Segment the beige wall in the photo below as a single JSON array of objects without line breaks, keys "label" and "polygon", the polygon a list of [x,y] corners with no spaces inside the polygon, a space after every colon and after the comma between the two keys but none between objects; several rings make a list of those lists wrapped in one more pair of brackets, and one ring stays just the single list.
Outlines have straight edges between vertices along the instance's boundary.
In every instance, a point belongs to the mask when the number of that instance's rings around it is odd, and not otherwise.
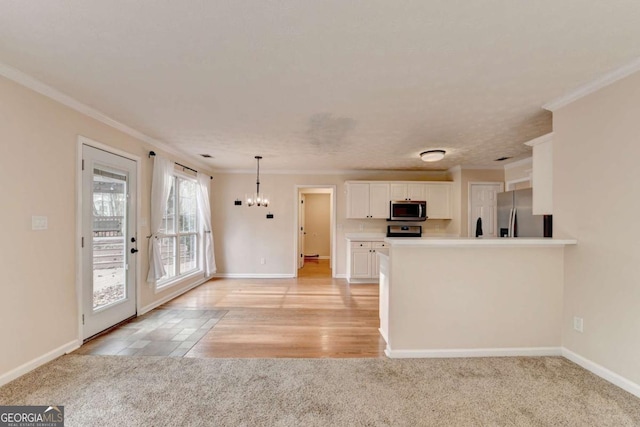
[{"label": "beige wall", "polygon": [[460,236],[468,236],[468,231],[469,227],[468,220],[468,213],[469,205],[468,201],[469,197],[469,183],[474,182],[504,182],[504,169],[462,169],[460,183],[460,211],[461,215],[460,228]]},{"label": "beige wall", "polygon": [[317,254],[321,257],[330,257],[331,253],[330,242],[331,242],[330,223],[330,194],[305,194],[305,254]]},{"label": "beige wall", "polygon": [[389,345],[393,351],[414,350],[527,348],[561,347],[563,266],[563,247],[462,247],[446,248],[394,246],[390,250],[389,303]]},{"label": "beige wall", "polygon": [[[363,232],[386,232],[387,221],[377,219],[346,219],[346,205],[345,180],[449,180],[449,175],[445,172],[382,172],[368,171],[340,174],[311,175],[278,174],[261,171],[261,189],[270,195],[271,204],[268,209],[233,205],[233,201],[255,186],[255,174],[227,173],[214,174],[212,186],[212,225],[216,241],[216,259],[219,273],[227,275],[245,275],[272,276],[294,275],[297,268],[296,264],[297,238],[295,221],[297,214],[297,186],[336,186],[336,247],[335,274],[344,277],[346,270],[346,233]],[[425,233],[448,233],[455,220],[428,220],[423,225]],[[266,212],[274,213],[274,219],[266,219]],[[265,258],[266,264],[260,264],[261,258]]]},{"label": "beige wall", "polygon": [[[640,210],[640,170],[638,163],[640,156],[640,73],[636,73],[554,112],[553,175],[554,236],[573,236],[579,244],[566,250],[565,298],[563,326],[563,343],[566,348],[640,385],[640,222],[637,217]],[[584,333],[579,333],[572,329],[573,315],[584,318]]]},{"label": "beige wall", "polygon": [[[0,266],[3,273],[0,290],[0,339],[6,350],[0,353],[0,377],[19,366],[76,340],[79,333],[76,288],[76,160],[79,134],[141,158],[142,178],[138,193],[142,199],[140,217],[149,221],[149,200],[152,161],[146,157],[151,147],[144,143],[4,78],[0,78],[0,141],[2,152],[0,159],[0,179],[4,203],[1,216],[5,228],[0,249]],[[141,283],[139,306],[143,307],[154,303],[180,288],[175,287],[156,295],[147,283]],[[146,278],[147,260],[146,236],[149,231],[148,227],[139,227],[139,238],[142,243],[139,247],[138,266]],[[48,216],[48,229],[43,231],[31,231],[31,215]],[[188,164],[184,159],[176,159]]]}]

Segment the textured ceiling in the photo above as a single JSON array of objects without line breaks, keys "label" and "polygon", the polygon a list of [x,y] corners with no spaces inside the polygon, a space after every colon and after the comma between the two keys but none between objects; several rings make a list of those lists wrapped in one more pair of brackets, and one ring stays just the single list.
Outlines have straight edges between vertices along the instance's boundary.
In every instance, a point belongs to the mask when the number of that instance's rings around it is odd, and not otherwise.
[{"label": "textured ceiling", "polygon": [[[541,109],[543,104],[640,56],[640,1],[537,0],[348,1],[250,0],[244,1],[0,0],[0,61],[31,76],[133,128],[188,154],[209,153],[214,157],[204,161],[216,169],[253,169],[255,154],[262,155],[261,169],[319,170],[342,169],[445,169],[458,164],[495,165],[494,159],[503,156],[524,157],[531,150],[522,143],[551,131],[551,114]],[[434,147],[448,150],[445,160],[430,165],[419,161],[417,153]]]}]

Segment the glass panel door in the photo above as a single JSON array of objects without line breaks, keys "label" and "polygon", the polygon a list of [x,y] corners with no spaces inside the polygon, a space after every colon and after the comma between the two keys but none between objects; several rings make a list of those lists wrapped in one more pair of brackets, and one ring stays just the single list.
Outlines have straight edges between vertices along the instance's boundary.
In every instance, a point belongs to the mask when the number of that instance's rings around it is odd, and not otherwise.
[{"label": "glass panel door", "polygon": [[93,237],[93,302],[92,306],[94,310],[119,302],[126,298],[126,239],[127,179],[126,175],[112,172],[103,167],[97,166],[93,169],[93,207],[92,211]]},{"label": "glass panel door", "polygon": [[136,177],[137,163],[133,160],[83,144],[82,197],[82,262],[83,338],[88,338],[136,314],[136,263],[137,241],[135,220],[136,216]]}]

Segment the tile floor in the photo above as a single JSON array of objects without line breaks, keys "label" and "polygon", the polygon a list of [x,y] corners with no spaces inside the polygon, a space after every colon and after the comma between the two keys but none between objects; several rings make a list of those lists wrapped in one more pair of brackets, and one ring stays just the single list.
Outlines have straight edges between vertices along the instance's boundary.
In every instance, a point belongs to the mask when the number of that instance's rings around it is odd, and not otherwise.
[{"label": "tile floor", "polygon": [[227,310],[170,309],[157,309],[125,324],[113,331],[88,342],[75,352],[75,354],[141,356],[163,356],[182,357],[223,318]]}]

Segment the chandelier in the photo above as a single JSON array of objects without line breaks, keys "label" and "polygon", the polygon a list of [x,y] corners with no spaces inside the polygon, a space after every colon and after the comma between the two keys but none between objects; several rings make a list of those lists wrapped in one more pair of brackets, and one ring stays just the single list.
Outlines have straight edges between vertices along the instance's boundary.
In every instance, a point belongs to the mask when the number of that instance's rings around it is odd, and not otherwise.
[{"label": "chandelier", "polygon": [[260,193],[259,163],[262,158],[261,156],[255,156],[257,163],[257,171],[256,188],[256,192],[252,194],[247,194],[245,198],[247,206],[255,206],[253,205],[267,207],[269,204],[268,196],[264,193]]}]

